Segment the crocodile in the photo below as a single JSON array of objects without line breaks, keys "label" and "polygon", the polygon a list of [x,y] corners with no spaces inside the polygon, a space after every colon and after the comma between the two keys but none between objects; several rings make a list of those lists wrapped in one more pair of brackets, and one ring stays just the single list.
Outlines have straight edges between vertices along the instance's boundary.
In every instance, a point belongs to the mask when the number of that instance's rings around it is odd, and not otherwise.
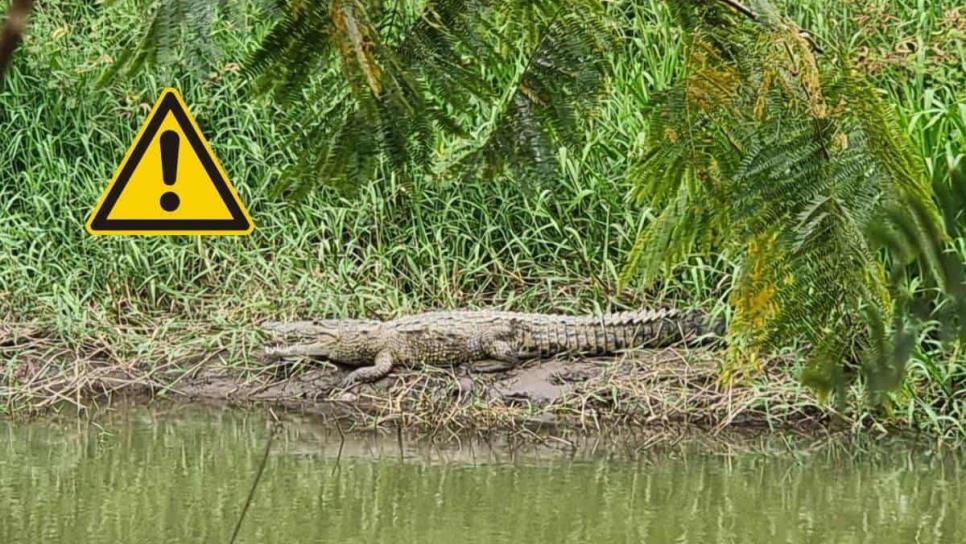
[{"label": "crocodile", "polygon": [[597,316],[576,316],[495,311],[437,311],[402,317],[388,321],[351,319],[264,323],[262,328],[297,344],[265,349],[265,356],[270,360],[311,357],[318,357],[356,368],[342,381],[343,388],[358,383],[375,381],[389,374],[394,366],[445,365],[490,361],[509,366],[527,359],[543,358],[564,354],[605,355],[627,349],[701,343],[723,333],[723,323],[712,324],[704,312],[662,308],[614,313]]}]

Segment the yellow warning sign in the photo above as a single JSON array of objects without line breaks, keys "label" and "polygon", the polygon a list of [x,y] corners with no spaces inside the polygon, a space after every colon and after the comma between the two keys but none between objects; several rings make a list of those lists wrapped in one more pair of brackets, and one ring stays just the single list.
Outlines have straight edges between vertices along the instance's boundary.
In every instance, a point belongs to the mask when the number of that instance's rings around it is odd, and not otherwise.
[{"label": "yellow warning sign", "polygon": [[183,234],[228,235],[250,234],[254,227],[251,218],[177,90],[167,87],[156,103],[106,190],[101,196],[87,224],[87,230],[92,234],[178,235]]}]

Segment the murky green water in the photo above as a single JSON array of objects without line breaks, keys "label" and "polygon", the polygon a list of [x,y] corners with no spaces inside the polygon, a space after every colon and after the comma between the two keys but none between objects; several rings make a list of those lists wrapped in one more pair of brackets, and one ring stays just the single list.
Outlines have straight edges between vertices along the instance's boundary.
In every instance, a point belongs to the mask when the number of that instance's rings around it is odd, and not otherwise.
[{"label": "murky green water", "polygon": [[[742,454],[730,456],[687,451],[632,459],[623,454],[539,455],[470,442],[442,449],[397,442],[396,437],[351,440],[338,459],[338,439],[310,420],[288,421],[273,445],[261,483],[240,532],[239,542],[529,543],[534,542],[737,542],[868,542],[873,543],[966,542],[966,465],[954,455],[936,456],[906,448],[891,448],[854,459],[835,448],[812,454]],[[169,413],[136,409],[98,420],[97,426],[76,421],[0,422],[0,541],[7,544],[49,542],[228,542],[264,451],[267,429],[264,413],[176,408]]]}]

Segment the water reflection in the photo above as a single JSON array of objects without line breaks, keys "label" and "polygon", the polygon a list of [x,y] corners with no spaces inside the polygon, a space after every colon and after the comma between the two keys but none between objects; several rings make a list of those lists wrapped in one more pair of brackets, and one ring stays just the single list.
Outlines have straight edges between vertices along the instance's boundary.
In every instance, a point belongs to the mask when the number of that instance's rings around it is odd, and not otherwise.
[{"label": "water reflection", "polygon": [[[685,450],[628,460],[619,455],[573,455],[568,450],[512,452],[497,445],[471,441],[440,448],[405,442],[401,452],[395,436],[348,440],[337,464],[338,436],[309,419],[285,421],[240,534],[240,542],[499,542],[821,542],[854,543],[963,542],[966,492],[962,460],[952,455],[935,456],[906,447],[882,449],[854,458],[835,448],[812,454],[745,454],[725,456]],[[265,413],[236,410],[181,408],[169,412],[134,409],[100,419],[96,425],[71,419],[16,423],[0,421],[0,543],[228,541],[260,461],[269,429]]]}]

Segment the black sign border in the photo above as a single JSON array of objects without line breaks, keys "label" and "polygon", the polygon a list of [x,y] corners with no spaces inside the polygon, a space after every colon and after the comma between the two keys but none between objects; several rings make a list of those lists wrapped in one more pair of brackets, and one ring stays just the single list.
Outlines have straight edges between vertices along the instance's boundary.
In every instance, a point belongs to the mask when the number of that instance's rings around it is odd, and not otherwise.
[{"label": "black sign border", "polygon": [[[146,128],[103,202],[99,207],[90,226],[94,231],[214,231],[227,232],[248,231],[251,227],[249,220],[242,211],[236,199],[191,122],[187,113],[181,105],[173,91],[169,90],[162,96],[161,103],[149,121]],[[174,116],[221,198],[231,214],[233,219],[107,219],[109,215],[132,175],[157,133],[164,119],[169,112]]]}]

